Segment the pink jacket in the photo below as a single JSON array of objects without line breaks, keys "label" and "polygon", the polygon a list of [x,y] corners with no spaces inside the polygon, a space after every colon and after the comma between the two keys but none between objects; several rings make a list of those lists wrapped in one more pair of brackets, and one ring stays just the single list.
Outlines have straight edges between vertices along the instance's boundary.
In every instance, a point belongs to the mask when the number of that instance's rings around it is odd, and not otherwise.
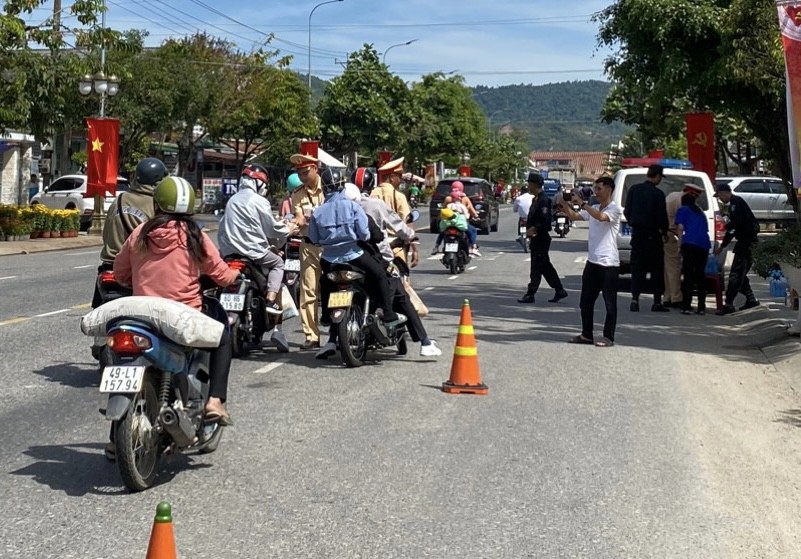
[{"label": "pink jacket", "polygon": [[239,272],[233,270],[223,261],[217,248],[206,234],[202,232],[202,243],[208,255],[199,268],[191,259],[186,245],[186,225],[179,230],[175,226],[173,221],[167,225],[153,230],[149,235],[149,251],[140,253],[135,247],[144,224],[138,226],[127,239],[114,261],[114,273],[119,282],[126,285],[132,285],[134,296],[157,296],[180,302],[197,309],[202,309],[202,300],[199,277],[206,274],[217,284],[224,287],[234,283],[238,278]]}]

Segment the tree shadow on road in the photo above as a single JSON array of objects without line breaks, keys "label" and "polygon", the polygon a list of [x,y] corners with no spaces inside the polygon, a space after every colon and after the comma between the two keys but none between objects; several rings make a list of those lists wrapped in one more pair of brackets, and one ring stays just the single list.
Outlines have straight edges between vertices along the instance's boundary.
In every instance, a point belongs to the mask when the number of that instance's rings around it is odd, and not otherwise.
[{"label": "tree shadow on road", "polygon": [[45,377],[50,382],[54,382],[75,388],[85,388],[98,386],[100,377],[97,364],[83,363],[62,362],[56,364],[50,365],[38,370],[33,370],[33,374]]},{"label": "tree shadow on road", "polygon": [[787,410],[781,410],[780,412],[784,416],[774,420],[775,422],[784,423],[796,427],[801,427],[801,409],[791,409]]},{"label": "tree shadow on road", "polygon": [[[105,458],[103,453],[104,443],[76,443],[78,444],[33,446],[22,453],[38,461],[16,470],[10,474],[30,477],[39,484],[46,485],[56,491],[60,491],[70,496],[79,497],[89,494],[100,495],[122,495],[130,493],[122,484],[116,465]],[[180,454],[162,458],[154,487],[169,482],[180,472],[201,468],[208,468],[212,465],[194,461],[188,456]]]}]

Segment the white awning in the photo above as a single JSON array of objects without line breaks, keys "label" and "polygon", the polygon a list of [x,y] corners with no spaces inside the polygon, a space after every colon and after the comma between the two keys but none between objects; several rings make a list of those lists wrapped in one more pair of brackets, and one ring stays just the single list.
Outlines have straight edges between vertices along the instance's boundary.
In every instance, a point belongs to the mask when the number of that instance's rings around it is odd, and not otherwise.
[{"label": "white awning", "polygon": [[347,166],[338,160],[334,157],[329,154],[321,148],[318,148],[318,160],[322,163],[327,167],[338,168],[344,168]]}]

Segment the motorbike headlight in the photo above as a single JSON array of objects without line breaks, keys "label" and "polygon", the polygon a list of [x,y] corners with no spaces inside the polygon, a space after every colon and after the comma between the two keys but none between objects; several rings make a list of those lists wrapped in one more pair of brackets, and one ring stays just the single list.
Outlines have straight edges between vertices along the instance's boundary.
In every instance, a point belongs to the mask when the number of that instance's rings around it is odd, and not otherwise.
[{"label": "motorbike headlight", "polygon": [[360,272],[339,270],[327,273],[326,276],[329,280],[335,283],[342,283],[349,282],[364,278],[364,274],[360,273]]}]

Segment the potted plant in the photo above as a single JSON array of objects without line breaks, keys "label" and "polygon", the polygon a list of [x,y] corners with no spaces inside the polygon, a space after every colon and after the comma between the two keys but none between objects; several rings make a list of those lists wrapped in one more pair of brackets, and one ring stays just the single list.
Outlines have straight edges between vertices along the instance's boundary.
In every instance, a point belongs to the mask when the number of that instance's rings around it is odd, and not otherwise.
[{"label": "potted plant", "polygon": [[[789,286],[801,294],[801,227],[794,226],[783,230],[773,237],[762,237],[753,249],[753,270],[763,278],[767,278],[772,268],[777,264],[787,280]],[[798,319],[795,324],[790,327],[789,334],[801,334],[801,307],[800,305]]]},{"label": "potted plant", "polygon": [[46,209],[40,213],[40,223],[41,231],[40,238],[51,238],[52,220],[52,212]]},{"label": "potted plant", "polygon": [[61,236],[61,229],[62,219],[60,211],[56,210],[51,214],[50,231],[50,238],[57,238]]}]

